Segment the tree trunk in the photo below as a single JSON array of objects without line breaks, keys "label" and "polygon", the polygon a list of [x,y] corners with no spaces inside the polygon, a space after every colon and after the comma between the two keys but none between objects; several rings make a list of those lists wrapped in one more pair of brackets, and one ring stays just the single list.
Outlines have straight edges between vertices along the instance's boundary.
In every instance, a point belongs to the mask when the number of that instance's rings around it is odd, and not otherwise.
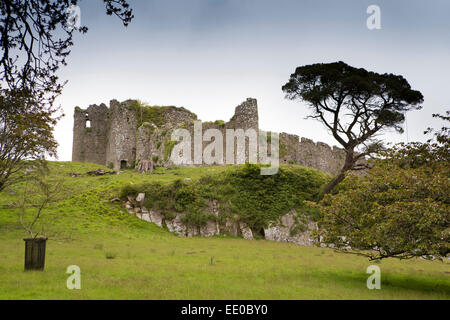
[{"label": "tree trunk", "polygon": [[332,191],[339,183],[343,181],[345,177],[345,173],[350,170],[351,170],[354,164],[354,151],[352,150],[346,150],[346,156],[344,165],[339,174],[330,182],[323,189],[321,194],[322,196]]}]

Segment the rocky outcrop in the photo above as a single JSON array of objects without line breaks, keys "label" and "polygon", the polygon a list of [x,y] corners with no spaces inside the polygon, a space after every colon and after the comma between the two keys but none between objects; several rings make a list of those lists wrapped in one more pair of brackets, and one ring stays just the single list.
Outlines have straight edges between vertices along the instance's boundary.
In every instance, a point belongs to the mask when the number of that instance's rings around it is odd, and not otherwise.
[{"label": "rocky outcrop", "polygon": [[[210,237],[220,235],[240,236],[248,240],[253,240],[255,237],[254,233],[248,225],[244,222],[239,220],[239,215],[228,216],[220,224],[218,201],[214,200],[209,203],[208,211],[217,218],[208,220],[204,226],[198,226],[186,225],[183,221],[184,213],[173,213],[169,216],[156,211],[147,209],[144,205],[145,197],[145,193],[141,193],[134,199],[130,197],[125,204],[126,210],[131,214],[142,220],[156,224],[156,225],[180,236],[187,237],[197,236]],[[266,240],[292,243],[305,246],[313,246],[312,232],[318,227],[314,221],[303,221],[302,217],[294,210],[292,210],[278,220],[272,223],[262,231]]]},{"label": "rocky outcrop", "polygon": [[253,234],[251,230],[247,225],[247,224],[243,222],[239,222],[241,223],[239,224],[241,233],[244,239],[249,240],[253,240]]},{"label": "rocky outcrop", "polygon": [[[308,221],[306,224],[302,224],[296,219],[297,213],[295,210],[291,210],[290,212],[285,215],[281,217],[280,221],[271,224],[268,228],[264,230],[265,239],[274,241],[285,242],[291,242],[299,245],[308,246],[313,246],[313,240],[311,234],[317,227],[316,223],[312,221]],[[304,230],[298,230],[302,228]]]}]

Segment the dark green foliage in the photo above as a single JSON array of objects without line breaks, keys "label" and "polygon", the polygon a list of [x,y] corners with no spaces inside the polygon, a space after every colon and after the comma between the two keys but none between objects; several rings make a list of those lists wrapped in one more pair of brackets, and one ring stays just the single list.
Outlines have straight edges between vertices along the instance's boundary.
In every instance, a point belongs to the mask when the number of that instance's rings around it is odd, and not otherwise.
[{"label": "dark green foliage", "polygon": [[345,162],[339,174],[324,188],[323,193],[328,193],[343,180],[347,171],[365,169],[365,165],[358,161],[379,151],[382,142],[376,140],[375,136],[387,128],[392,128],[399,132],[403,131],[402,126],[407,111],[420,109],[423,98],[421,92],[412,89],[406,79],[399,75],[387,74],[381,74],[350,66],[340,61],[332,63],[320,63],[298,67],[287,82],[282,88],[289,100],[299,99],[306,102],[311,112],[308,118],[320,121],[331,133],[338,143],[342,145],[346,152]]},{"label": "dark green foliage", "polygon": [[140,192],[146,192],[146,207],[160,210],[187,213],[183,218],[185,223],[198,226],[204,225],[210,219],[215,219],[216,217],[207,212],[208,200],[218,200],[220,212],[218,220],[224,222],[229,213],[237,213],[241,220],[247,223],[252,230],[260,230],[294,208],[306,215],[313,216],[315,221],[317,212],[310,212],[304,203],[305,200],[312,201],[317,200],[322,186],[329,180],[328,176],[318,171],[301,167],[281,167],[277,175],[271,176],[264,176],[260,174],[261,165],[247,165],[238,167],[232,171],[213,176],[206,175],[200,179],[187,182],[178,180],[169,185],[163,185],[156,183],[149,183],[141,185],[127,185],[122,188],[121,198],[125,200],[128,195],[136,196]]},{"label": "dark green foliage", "polygon": [[[363,176],[348,176],[339,187],[336,195],[326,195],[318,205],[323,214],[318,232],[322,237],[322,243],[331,244],[339,250],[366,256],[373,260],[394,257],[403,259],[416,257],[439,258],[447,258],[450,251],[450,178],[449,161],[450,133],[446,125],[439,131],[435,132],[435,138],[423,143],[400,144],[383,152],[383,159],[373,160],[374,166]],[[450,121],[450,116],[437,116],[444,120]]]},{"label": "dark green foliage", "polygon": [[128,184],[121,188],[120,198],[123,200],[127,200],[127,196],[137,196],[138,193],[138,189],[136,185],[132,184]]},{"label": "dark green foliage", "polygon": [[211,214],[206,211],[199,208],[192,207],[181,219],[183,223],[189,226],[201,227],[205,225],[206,224],[208,220],[214,220],[217,218],[212,214]]},{"label": "dark green foliage", "polygon": [[246,165],[228,178],[234,189],[230,199],[230,207],[233,212],[238,213],[243,220],[254,230],[259,230],[267,226],[268,222],[273,221],[285,214],[293,208],[300,209],[304,207],[304,200],[308,200],[312,201],[316,200],[320,192],[320,189],[326,181],[325,175],[313,170],[298,168],[284,168],[279,170],[278,174],[271,176],[264,176],[260,174],[260,167],[256,165]]},{"label": "dark green foliage", "polygon": [[[404,121],[404,112],[413,109],[421,108],[416,105],[423,103],[423,96],[419,91],[413,90],[407,81],[402,76],[391,74],[380,74],[368,71],[362,68],[355,68],[340,61],[333,63],[322,63],[303,66],[296,69],[295,73],[291,75],[289,82],[284,85],[282,89],[290,99],[300,98],[308,102],[313,106],[317,106],[325,111],[331,110],[338,111],[340,107],[344,108],[345,104],[354,107],[354,112],[369,104],[373,106],[358,114],[361,119],[372,118],[378,126],[385,126],[392,127],[399,131],[403,131],[399,125]],[[338,106],[334,107],[336,102]]]},{"label": "dark green foliage", "polygon": [[15,91],[11,90],[0,89],[0,192],[9,185],[16,183],[20,180],[20,171],[24,168],[25,160],[32,159],[43,159],[47,156],[56,156],[57,148],[57,143],[53,134],[54,127],[60,118],[57,109],[43,107],[27,90],[19,90]]},{"label": "dark green foliage", "polygon": [[418,142],[414,142],[406,144],[402,143],[395,145],[390,149],[387,149],[380,153],[381,157],[389,161],[394,162],[403,169],[410,168],[418,168],[424,166],[428,166],[432,168],[441,163],[450,163],[450,127],[448,127],[448,122],[450,122],[450,109],[445,115],[433,114],[433,118],[437,118],[447,122],[440,130],[429,128],[423,133],[428,134],[433,134],[433,137],[429,139],[424,143]]},{"label": "dark green foliage", "polygon": [[174,213],[165,211],[162,211],[161,213],[167,221],[168,220],[172,220],[177,216]]}]

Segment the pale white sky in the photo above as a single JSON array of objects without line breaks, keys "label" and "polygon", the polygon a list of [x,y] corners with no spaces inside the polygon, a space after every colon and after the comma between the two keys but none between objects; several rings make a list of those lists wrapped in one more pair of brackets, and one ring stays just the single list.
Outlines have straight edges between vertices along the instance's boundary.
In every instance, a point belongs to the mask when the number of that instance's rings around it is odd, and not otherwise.
[{"label": "pale white sky", "polygon": [[[366,26],[366,8],[374,2],[361,0],[324,1],[264,0],[136,0],[130,2],[135,10],[135,20],[125,29],[116,18],[105,16],[101,1],[81,1],[81,21],[90,28],[86,35],[77,35],[68,66],[61,71],[61,78],[69,81],[58,101],[67,116],[57,126],[56,135],[59,145],[59,160],[71,161],[73,118],[73,110],[76,105],[86,109],[91,104],[108,103],[112,99],[125,100],[133,97],[153,104],[183,106],[196,113],[201,120],[229,119],[234,114],[234,108],[249,96],[258,100],[261,129],[290,133],[335,145],[334,140],[318,122],[303,119],[308,114],[304,105],[297,101],[286,100],[281,89],[297,66],[320,62],[343,61],[351,65],[382,73],[386,72],[403,75],[414,89],[421,91],[425,98],[424,109],[407,115],[409,140],[424,140],[423,132],[427,127],[441,125],[430,117],[432,113],[442,113],[450,109],[449,84],[447,77],[450,73],[450,21],[447,16],[450,11],[450,1],[377,1],[382,13],[382,30],[368,30]],[[384,138],[389,141],[406,141],[406,134],[387,133]]]}]

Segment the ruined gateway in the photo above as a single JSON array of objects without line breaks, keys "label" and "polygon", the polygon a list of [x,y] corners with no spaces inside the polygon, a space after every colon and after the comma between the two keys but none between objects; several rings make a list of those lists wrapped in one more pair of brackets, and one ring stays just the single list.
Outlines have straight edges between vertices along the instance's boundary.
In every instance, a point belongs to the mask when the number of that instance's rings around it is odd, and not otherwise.
[{"label": "ruined gateway", "polygon": [[[184,108],[152,106],[144,106],[136,100],[128,100],[121,103],[112,99],[109,108],[104,104],[90,106],[85,110],[75,107],[72,161],[97,163],[117,170],[126,168],[141,167],[141,163],[151,163],[151,168],[154,166],[171,167],[170,154],[176,142],[171,141],[171,133],[178,128],[185,128],[192,134],[197,116]],[[219,225],[217,220],[210,220],[202,227],[185,226],[182,221],[183,213],[176,213],[173,219],[166,219],[164,215],[144,206],[145,194],[139,194],[136,199],[130,198],[124,205],[128,212],[141,219],[155,224],[181,236],[193,236],[198,235],[206,237],[221,234],[228,234],[253,240],[255,233],[235,215],[228,217],[225,225]],[[341,169],[345,156],[345,151],[336,147],[331,147],[322,142],[315,143],[311,140],[282,132],[279,136],[279,154],[280,164],[296,164],[317,169],[334,175]],[[294,243],[301,245],[313,245],[311,233],[316,227],[316,222],[308,221],[306,231],[295,234],[291,232],[298,226],[297,212],[291,210],[278,220],[273,222],[259,235],[268,240]],[[257,100],[249,98],[234,109],[235,113],[229,122],[219,121],[202,123],[203,131],[212,128],[219,129],[224,136],[225,129],[253,129],[259,133]],[[219,212],[218,203],[214,200],[209,205],[208,212],[218,217]],[[204,149],[210,142],[203,142]],[[248,155],[246,150],[246,160]]]},{"label": "ruined gateway", "polygon": [[[90,106],[86,109],[75,107],[74,120],[72,161],[79,162],[87,162],[105,165],[115,170],[138,167],[140,163],[149,162],[153,165],[166,167],[171,166],[170,154],[176,142],[170,140],[173,129],[184,128],[193,133],[193,124],[198,116],[184,108],[152,106],[144,106],[136,100],[128,100],[121,103],[116,100],[111,100],[109,108],[104,104]],[[279,154],[280,164],[296,164],[317,169],[330,174],[336,174],[342,168],[345,156],[345,150],[336,147],[332,148],[326,144],[321,142],[315,143],[311,140],[282,132],[279,137]],[[220,120],[213,122],[202,122],[203,131],[213,128],[220,130],[225,137],[225,129],[241,129],[246,130],[251,128],[259,132],[257,99],[249,98],[234,109],[235,113],[228,123]],[[203,142],[203,150],[207,145],[211,142]]]}]

